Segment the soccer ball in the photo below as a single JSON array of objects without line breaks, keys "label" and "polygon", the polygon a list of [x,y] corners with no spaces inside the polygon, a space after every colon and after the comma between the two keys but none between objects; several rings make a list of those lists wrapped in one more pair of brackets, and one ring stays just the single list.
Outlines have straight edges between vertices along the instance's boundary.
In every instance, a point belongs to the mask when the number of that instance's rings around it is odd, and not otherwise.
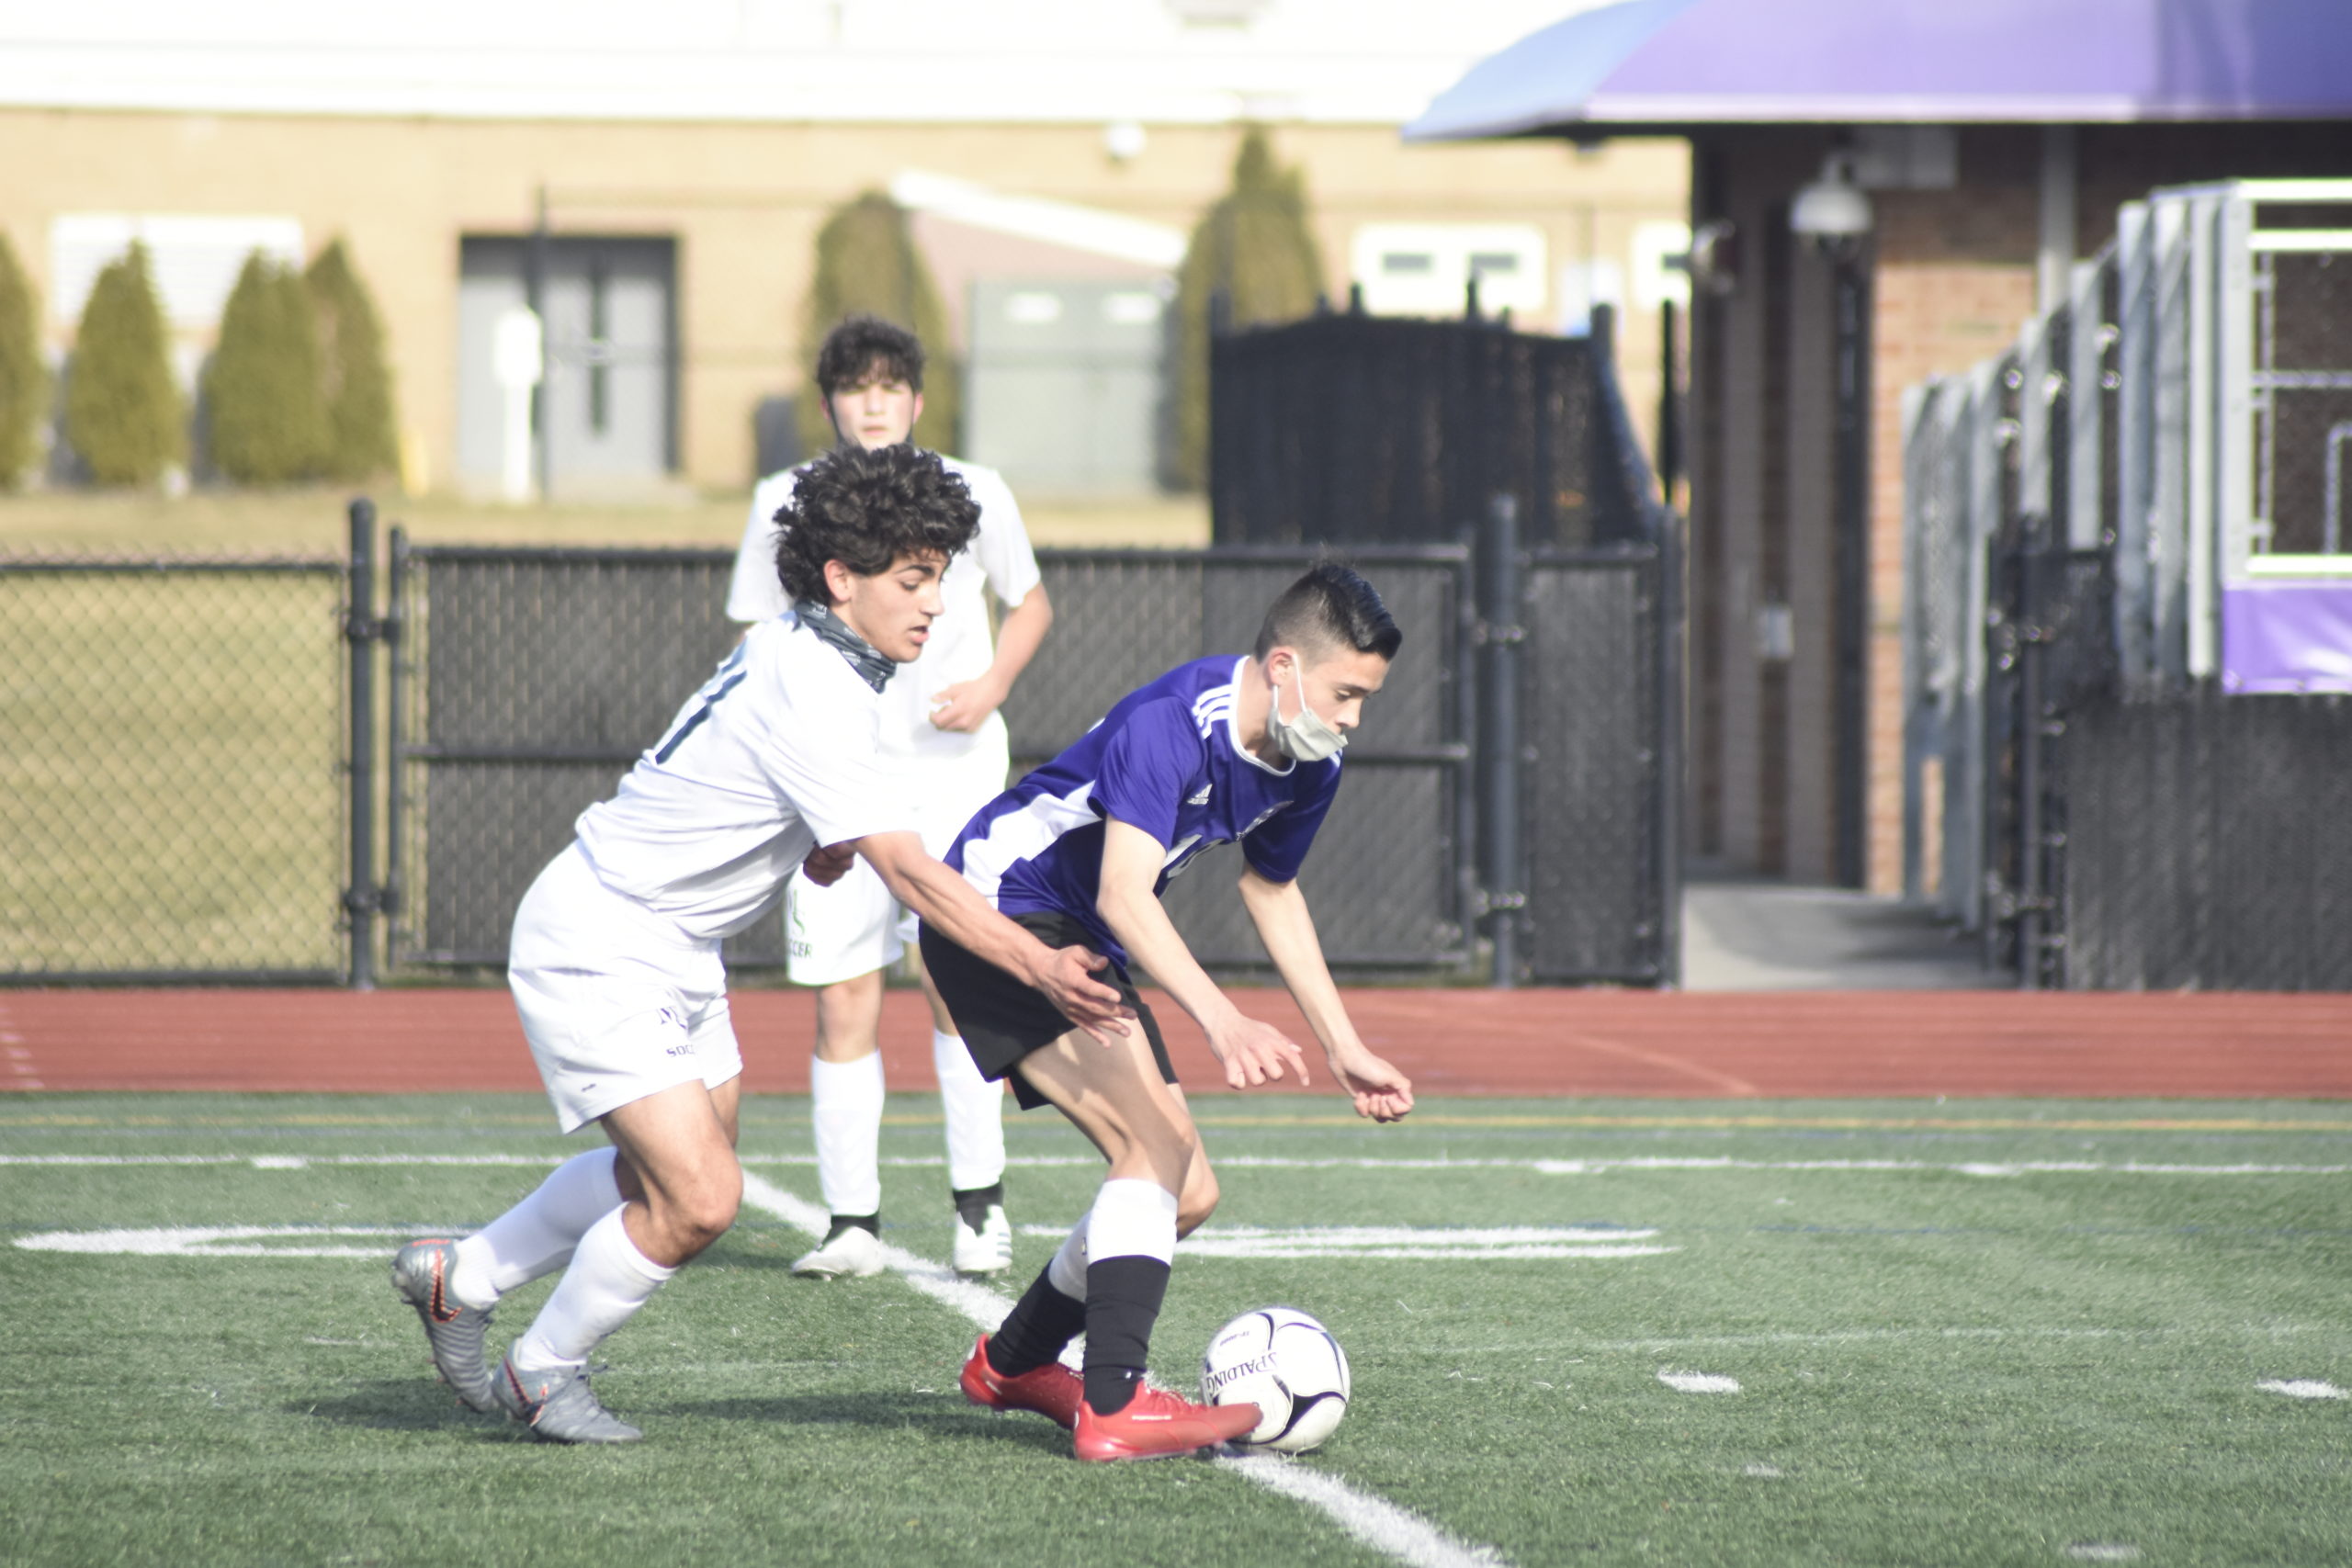
[{"label": "soccer ball", "polygon": [[1319,1320],[1294,1309],[1272,1305],[1234,1318],[1213,1337],[1204,1355],[1201,1383],[1203,1403],[1216,1404],[1255,1402],[1264,1414],[1260,1426],[1235,1442],[1290,1453],[1309,1451],[1329,1438],[1346,1412],[1351,1384],[1349,1365],[1341,1348]]}]

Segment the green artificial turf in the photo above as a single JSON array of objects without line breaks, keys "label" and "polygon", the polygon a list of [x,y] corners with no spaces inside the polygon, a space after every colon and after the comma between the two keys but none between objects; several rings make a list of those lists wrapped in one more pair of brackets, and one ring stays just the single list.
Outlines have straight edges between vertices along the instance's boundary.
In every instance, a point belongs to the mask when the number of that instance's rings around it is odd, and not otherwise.
[{"label": "green artificial turf", "polygon": [[[1337,1227],[1392,1227],[1346,1257],[1181,1257],[1153,1354],[1165,1381],[1189,1386],[1198,1348],[1228,1315],[1276,1301],[1322,1315],[1351,1356],[1355,1405],[1314,1467],[1515,1563],[2327,1563],[2352,1561],[2352,1399],[2285,1397],[2265,1381],[2352,1382],[2352,1106],[2290,1103],[1433,1101],[1400,1128],[1357,1125],[1335,1098],[1211,1096],[1195,1102],[1226,1191],[1205,1239],[1262,1227],[1336,1244]],[[648,1438],[626,1450],[558,1450],[458,1408],[425,1371],[421,1334],[383,1281],[393,1230],[474,1226],[525,1191],[539,1167],[569,1151],[535,1099],[36,1095],[0,1101],[0,1156],[214,1163],[0,1164],[0,1559],[35,1563],[669,1563],[715,1562],[1278,1564],[1387,1562],[1322,1513],[1204,1462],[1084,1468],[1046,1422],[971,1410],[953,1384],[973,1323],[894,1276],[820,1286],[785,1272],[808,1237],[759,1208],[605,1348],[604,1397]],[[1088,1200],[1096,1175],[1075,1134],[1038,1114],[1010,1119],[1018,1291]],[[949,1232],[934,1101],[899,1096],[884,1143],[888,1239],[943,1258]],[[169,1226],[317,1226],[264,1246],[351,1246],[365,1257],[165,1257],[33,1250],[13,1244],[46,1233]],[[743,1147],[755,1175],[813,1201],[805,1101],[747,1103]],[[1464,1257],[1464,1229],[1563,1228],[1669,1251],[1594,1258]],[[1738,1393],[1679,1393],[1661,1372],[1736,1380]],[[519,1330],[547,1285],[502,1308],[502,1327]]]}]

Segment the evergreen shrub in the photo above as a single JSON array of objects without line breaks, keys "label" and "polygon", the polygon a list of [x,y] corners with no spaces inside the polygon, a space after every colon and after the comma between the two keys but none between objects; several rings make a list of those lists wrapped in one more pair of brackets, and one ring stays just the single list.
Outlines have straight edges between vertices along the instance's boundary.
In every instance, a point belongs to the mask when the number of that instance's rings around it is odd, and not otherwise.
[{"label": "evergreen shrub", "polygon": [[344,240],[338,236],[311,263],[305,278],[315,322],[325,429],[320,468],[323,477],[347,482],[363,482],[398,468],[395,403],[382,324],[369,291],[352,262]]},{"label": "evergreen shrub", "polygon": [[153,484],[186,457],[185,407],[172,373],[165,326],[145,245],[135,242],[126,254],[100,271],[82,315],[68,371],[65,411],[67,441],[100,484]]},{"label": "evergreen shrub", "polygon": [[40,457],[40,428],[49,402],[49,377],[40,351],[38,304],[30,284],[5,234],[0,234],[0,488],[14,487]]},{"label": "evergreen shrub", "polygon": [[248,257],[224,309],[217,345],[204,381],[209,416],[209,456],[220,475],[242,484],[286,484],[317,473],[324,455],[327,424],[322,399],[320,355],[310,296],[296,270],[256,251]]}]

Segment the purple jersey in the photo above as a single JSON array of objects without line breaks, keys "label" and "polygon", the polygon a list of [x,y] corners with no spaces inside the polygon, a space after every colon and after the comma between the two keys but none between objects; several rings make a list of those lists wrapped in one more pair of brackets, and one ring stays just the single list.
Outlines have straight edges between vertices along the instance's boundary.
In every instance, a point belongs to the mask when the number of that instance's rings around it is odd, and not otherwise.
[{"label": "purple jersey", "polygon": [[1234,723],[1243,660],[1221,655],[1182,665],[1122,699],[1100,723],[1057,758],[1030,773],[972,818],[944,859],[1005,915],[1058,911],[1085,926],[1099,951],[1124,964],[1127,955],[1102,921],[1097,908],[1105,818],[1114,817],[1149,834],[1166,852],[1155,893],[1213,845],[1238,841],[1250,867],[1272,882],[1294,880],[1339,785],[1340,759],[1272,768],[1244,748]]}]

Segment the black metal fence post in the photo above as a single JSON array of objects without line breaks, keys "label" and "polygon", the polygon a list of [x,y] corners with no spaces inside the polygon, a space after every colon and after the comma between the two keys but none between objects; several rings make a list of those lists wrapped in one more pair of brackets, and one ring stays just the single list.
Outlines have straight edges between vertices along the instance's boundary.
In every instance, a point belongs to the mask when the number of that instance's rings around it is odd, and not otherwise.
[{"label": "black metal fence post", "polygon": [[1656,884],[1659,901],[1659,987],[1679,989],[1681,978],[1682,819],[1684,806],[1684,523],[1670,505],[1664,505],[1657,514],[1657,742],[1658,754],[1655,802]]},{"label": "black metal fence post", "polygon": [[386,740],[385,859],[377,908],[386,919],[385,955],[387,965],[397,968],[401,961],[404,840],[404,743],[410,697],[408,654],[405,643],[413,566],[406,529],[396,523],[388,532],[387,613],[381,627],[388,654]]},{"label": "black metal fence post", "polygon": [[1519,647],[1526,633],[1521,617],[1522,581],[1517,497],[1503,491],[1492,496],[1484,521],[1477,570],[1482,586],[1480,628],[1485,655],[1479,682],[1483,713],[1480,739],[1483,760],[1481,791],[1487,814],[1484,911],[1491,917],[1492,984],[1498,987],[1515,987],[1518,977],[1517,926],[1527,897],[1521,884],[1520,815],[1521,705]]},{"label": "black metal fence post", "polygon": [[381,633],[375,613],[374,571],[376,510],[372,502],[363,497],[349,504],[348,604],[344,632],[349,648],[349,884],[343,897],[350,928],[349,986],[358,991],[374,988],[374,916],[377,901],[373,863],[375,760],[374,647]]}]

